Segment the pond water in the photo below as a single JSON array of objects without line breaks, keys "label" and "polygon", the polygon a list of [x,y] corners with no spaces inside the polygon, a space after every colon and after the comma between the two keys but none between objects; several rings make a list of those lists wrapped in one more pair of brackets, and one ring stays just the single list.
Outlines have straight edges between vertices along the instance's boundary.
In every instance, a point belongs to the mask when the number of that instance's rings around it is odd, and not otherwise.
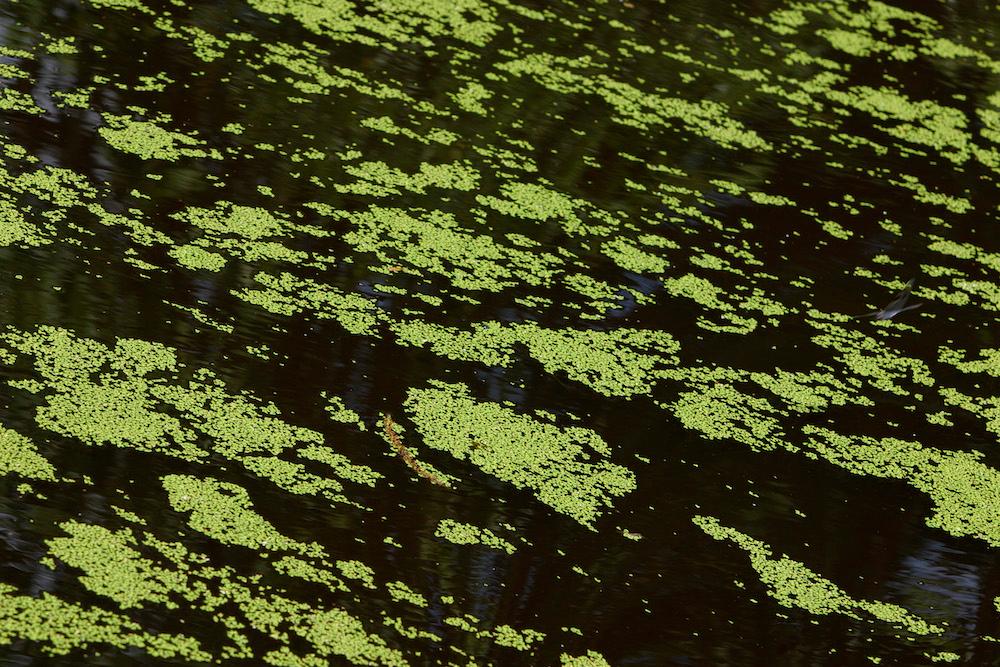
[{"label": "pond water", "polygon": [[551,666],[1000,664],[1000,219],[1000,15],[994,4],[962,0],[758,2],[616,0],[8,0],[0,5],[0,660],[4,665],[163,664]]}]

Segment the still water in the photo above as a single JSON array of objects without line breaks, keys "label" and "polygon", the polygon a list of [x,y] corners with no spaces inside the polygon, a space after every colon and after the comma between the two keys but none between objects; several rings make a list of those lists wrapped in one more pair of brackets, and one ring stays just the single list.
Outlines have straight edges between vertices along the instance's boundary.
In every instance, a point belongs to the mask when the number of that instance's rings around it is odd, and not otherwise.
[{"label": "still water", "polygon": [[[997,6],[975,1],[823,2],[436,0],[6,0],[0,6],[0,607],[2,665],[158,664],[551,666],[1000,664],[1000,330],[1000,53]],[[914,280],[885,318],[857,317],[889,305]]]}]

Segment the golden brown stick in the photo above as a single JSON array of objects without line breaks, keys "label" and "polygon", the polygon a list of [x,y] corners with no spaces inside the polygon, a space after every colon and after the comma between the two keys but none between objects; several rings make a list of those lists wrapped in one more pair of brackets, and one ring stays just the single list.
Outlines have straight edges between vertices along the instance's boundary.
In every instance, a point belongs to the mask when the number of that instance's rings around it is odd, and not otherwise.
[{"label": "golden brown stick", "polygon": [[384,431],[391,444],[405,463],[420,476],[439,486],[450,487],[448,483],[424,468],[402,443],[394,428],[394,423],[390,415],[386,414],[384,418]]}]

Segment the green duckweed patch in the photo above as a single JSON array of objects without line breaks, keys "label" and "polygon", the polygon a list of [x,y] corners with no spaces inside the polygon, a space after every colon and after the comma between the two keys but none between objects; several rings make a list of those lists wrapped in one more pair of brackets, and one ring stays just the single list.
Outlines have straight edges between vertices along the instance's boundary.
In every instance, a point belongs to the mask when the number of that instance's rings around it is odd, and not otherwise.
[{"label": "green duckweed patch", "polygon": [[591,650],[581,655],[575,656],[565,653],[560,656],[560,664],[564,667],[609,667],[610,663],[598,652]]},{"label": "green duckweed patch", "polygon": [[767,545],[732,528],[724,526],[714,517],[697,516],[692,519],[696,525],[716,540],[732,542],[747,553],[751,566],[755,570],[767,592],[779,605],[789,608],[797,608],[814,615],[838,614],[858,619],[862,614],[898,626],[915,635],[937,634],[943,632],[941,628],[925,621],[897,605],[881,602],[853,598],[834,583],[811,570],[807,566],[784,555],[777,556]]},{"label": "green duckweed patch", "polygon": [[[503,664],[511,660],[585,667],[673,658],[676,645],[693,661],[759,655],[742,626],[779,636],[800,614],[817,628],[795,634],[803,652],[836,662],[928,663],[993,658],[992,611],[965,607],[966,599],[997,597],[977,564],[999,545],[1000,486],[992,448],[1000,434],[996,316],[1000,306],[993,184],[1000,173],[1000,95],[989,88],[1000,69],[991,7],[972,4],[921,13],[891,1],[794,3],[770,10],[680,3],[655,12],[641,2],[549,3],[437,1],[248,0],[224,17],[205,3],[85,0],[57,22],[39,0],[7,2],[0,54],[0,298],[3,304],[0,466],[8,484],[1,530],[10,561],[0,584],[0,640],[18,660],[210,662],[285,665]],[[732,571],[751,571],[780,613],[764,620],[713,605]],[[801,562],[704,514],[723,504],[758,534],[809,534]],[[698,603],[669,618],[670,648],[652,644],[670,613],[647,590],[672,590],[679,575],[699,586]],[[692,571],[678,570],[670,511],[690,506],[709,544],[682,544]],[[881,322],[852,317],[883,305],[913,276],[920,308]],[[829,530],[854,494],[874,493],[885,510],[845,532]],[[388,414],[399,416],[406,447],[428,476],[412,473],[381,437]],[[599,627],[612,614],[635,633],[611,647]],[[858,546],[886,551],[875,582]],[[573,603],[545,607],[552,590]]]},{"label": "green duckweed patch", "polygon": [[511,555],[517,548],[508,541],[498,536],[490,530],[449,519],[442,519],[437,526],[434,535],[456,544],[462,545],[481,544],[490,548],[502,550]]},{"label": "green duckweed patch", "polygon": [[123,116],[107,115],[104,120],[109,124],[99,130],[101,135],[112,148],[127,153],[134,154],[144,160],[156,159],[160,160],[175,161],[185,157],[201,158],[210,156],[221,158],[217,151],[213,153],[202,148],[204,144],[197,139],[180,132],[168,130],[151,121],[139,121]]},{"label": "green duckweed patch", "polygon": [[318,555],[323,552],[319,545],[300,543],[281,534],[271,523],[254,511],[252,503],[246,490],[239,486],[211,479],[200,479],[190,476],[170,475],[163,478],[163,484],[169,495],[169,501],[174,510],[189,515],[188,522],[192,528],[225,544],[235,544],[253,549],[263,549],[277,551],[291,551],[306,555]]},{"label": "green duckweed patch", "polygon": [[14,587],[5,584],[0,587],[0,643],[8,645],[21,639],[40,646],[45,653],[56,656],[91,647],[102,648],[112,647],[121,649],[136,648],[143,649],[151,656],[166,659],[177,658],[194,662],[209,662],[213,656],[201,649],[197,641],[188,636],[146,632],[136,623],[124,616],[95,607],[86,607],[66,602],[47,592],[39,596],[19,595]]},{"label": "green duckweed patch", "polygon": [[456,459],[469,461],[484,472],[516,487],[530,490],[539,501],[589,527],[615,499],[636,489],[635,475],[627,468],[609,461],[611,448],[598,434],[582,427],[560,427],[494,403],[476,401],[464,385],[433,381],[427,389],[411,389],[404,404],[424,443],[431,448],[447,452]]},{"label": "green duckweed patch", "polygon": [[6,428],[0,427],[0,474],[13,474],[23,478],[45,481],[56,481],[55,469],[50,462],[39,453],[36,445],[26,437],[15,431]]}]

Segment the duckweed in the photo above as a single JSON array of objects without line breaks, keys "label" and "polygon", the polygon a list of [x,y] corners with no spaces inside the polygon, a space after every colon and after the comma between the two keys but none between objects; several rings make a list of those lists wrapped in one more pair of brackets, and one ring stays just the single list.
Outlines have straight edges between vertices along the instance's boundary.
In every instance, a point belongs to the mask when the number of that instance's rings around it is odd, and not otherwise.
[{"label": "duckweed", "polygon": [[169,501],[174,510],[188,515],[188,523],[194,529],[224,544],[234,544],[254,549],[265,549],[275,551],[291,551],[302,554],[316,556],[323,552],[318,544],[304,544],[284,536],[269,522],[253,510],[253,505],[246,490],[240,486],[209,478],[201,479],[192,476],[168,475],[161,480],[169,496]]},{"label": "duckweed", "polygon": [[692,519],[695,524],[716,540],[732,542],[747,553],[752,567],[760,578],[768,593],[779,605],[789,608],[799,608],[813,615],[839,614],[857,619],[862,614],[896,625],[915,635],[937,634],[943,632],[942,628],[929,623],[894,604],[853,598],[829,580],[816,573],[803,564],[784,555],[776,556],[767,545],[732,528],[724,526],[714,517],[698,515]]},{"label": "duckweed", "polygon": [[[15,586],[0,581],[0,639],[13,653],[67,655],[71,661],[158,660],[285,665],[504,663],[518,649],[540,664],[608,665],[594,610],[613,610],[634,633],[614,646],[614,661],[674,659],[648,643],[649,628],[663,629],[662,607],[637,582],[676,583],[669,509],[726,505],[763,533],[809,534],[803,563],[702,513],[694,523],[739,550],[684,544],[700,599],[670,629],[690,661],[756,654],[739,632],[743,611],[709,608],[725,578],[701,574],[750,567],[778,608],[848,621],[795,635],[805,651],[837,662],[990,660],[989,613],[963,608],[970,585],[986,600],[996,595],[969,564],[1000,543],[997,472],[989,450],[1000,435],[999,354],[990,332],[1000,305],[1000,250],[987,230],[996,216],[990,190],[1000,170],[1000,96],[988,88],[1000,70],[987,7],[923,13],[882,1],[788,4],[766,14],[721,6],[692,14],[684,2],[656,13],[636,2],[528,5],[517,2],[249,0],[222,21],[208,6],[135,0],[83,0],[68,21],[51,21],[36,0],[6,6],[0,69],[0,244],[5,252],[1,461],[10,488],[1,520]],[[853,525],[850,539],[817,528],[857,489],[882,491],[901,506]],[[894,522],[879,581],[856,584],[856,535],[871,537],[878,521]],[[368,422],[379,413],[399,415],[415,459],[444,489],[411,475]],[[914,275],[921,308],[881,322],[853,318],[883,304]],[[572,596],[555,623],[573,637],[513,627],[511,610],[536,615],[543,630],[556,618],[528,594]],[[20,555],[31,560],[31,587],[22,590]],[[763,632],[796,622],[782,611]]]},{"label": "duckweed", "polygon": [[411,389],[404,404],[425,444],[434,449],[447,452],[456,459],[468,461],[486,473],[514,486],[531,490],[539,501],[589,527],[615,499],[636,489],[635,475],[623,466],[609,462],[610,447],[598,434],[581,427],[559,427],[494,403],[476,401],[464,385],[435,381],[426,389]]},{"label": "duckweed", "polygon": [[434,534],[453,543],[461,545],[480,544],[488,547],[505,551],[509,554],[513,554],[516,549],[513,544],[487,529],[449,519],[443,519],[438,524]]}]

